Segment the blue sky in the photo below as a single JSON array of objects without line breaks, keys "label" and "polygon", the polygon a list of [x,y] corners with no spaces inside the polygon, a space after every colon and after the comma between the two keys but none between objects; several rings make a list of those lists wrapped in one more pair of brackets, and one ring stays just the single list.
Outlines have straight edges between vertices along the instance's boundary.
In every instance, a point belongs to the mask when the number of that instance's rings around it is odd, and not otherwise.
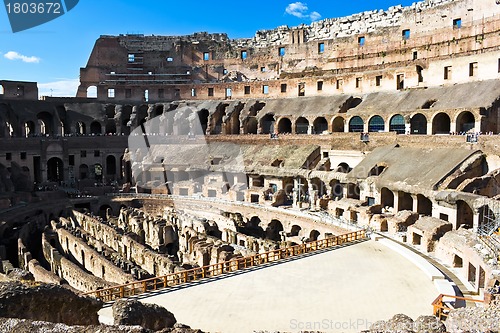
[{"label": "blue sky", "polygon": [[378,1],[358,0],[350,1],[326,0],[303,0],[299,2],[292,0],[255,0],[249,1],[195,0],[174,1],[166,0],[135,1],[129,0],[80,0],[79,4],[71,11],[57,19],[35,28],[14,34],[11,30],[5,8],[0,6],[0,79],[32,81],[39,82],[40,95],[67,96],[75,96],[78,83],[79,68],[85,66],[95,41],[101,35],[113,35],[131,33],[163,35],[182,35],[202,31],[227,33],[230,38],[252,37],[257,30],[272,29],[281,25],[296,26],[302,23],[309,24],[314,20],[344,16],[368,10],[383,9],[400,4],[407,6],[415,1],[403,0],[382,0]]}]

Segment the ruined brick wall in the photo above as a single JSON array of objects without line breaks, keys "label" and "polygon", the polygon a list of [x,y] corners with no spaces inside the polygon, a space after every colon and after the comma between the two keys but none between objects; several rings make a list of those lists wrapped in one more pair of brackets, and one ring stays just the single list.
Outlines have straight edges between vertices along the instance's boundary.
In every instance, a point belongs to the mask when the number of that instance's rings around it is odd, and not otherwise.
[{"label": "ruined brick wall", "polygon": [[38,88],[36,82],[24,82],[12,81],[0,80],[0,86],[3,91],[0,95],[0,102],[4,99],[27,100],[38,100]]},{"label": "ruined brick wall", "polygon": [[102,223],[96,219],[74,211],[73,213],[77,222],[89,235],[115,251],[121,256],[130,260],[152,275],[166,275],[175,271],[178,267],[174,261],[165,255],[157,253],[151,250],[146,246],[133,239],[132,237],[118,233],[115,229],[108,225]]},{"label": "ruined brick wall", "polygon": [[[186,99],[296,97],[298,84],[304,84],[306,96],[393,90],[404,88],[431,86],[496,78],[497,57],[493,51],[500,43],[498,17],[500,6],[491,0],[469,1],[421,1],[409,7],[395,6],[386,11],[375,10],[335,19],[327,19],[307,25],[291,28],[284,26],[271,30],[258,31],[253,38],[230,40],[226,35],[201,33],[182,37],[130,35],[103,36],[97,41],[87,67],[82,72],[78,96],[85,96],[87,87],[93,85],[98,86],[98,100],[156,101]],[[453,77],[443,79],[443,67],[453,66]],[[469,63],[478,63],[476,72],[469,76]],[[269,92],[251,81],[269,84]],[[324,89],[315,89],[318,80],[324,80]],[[128,82],[126,87],[117,86],[118,81]],[[281,91],[281,84],[289,84],[286,91]],[[113,89],[113,97],[108,97],[108,89]],[[133,72],[142,76],[128,76]]]},{"label": "ruined brick wall", "polygon": [[[64,281],[72,287],[78,290],[85,292],[95,290],[99,288],[104,288],[109,287],[114,284],[105,281],[97,276],[86,272],[79,266],[64,256],[50,243],[50,239],[56,239],[56,235],[49,235],[44,234],[42,241],[42,249],[45,259],[50,265],[52,274],[56,274],[62,279],[60,284]],[[44,282],[43,280],[39,279],[35,275],[36,280]]]},{"label": "ruined brick wall", "polygon": [[493,274],[497,259],[492,257],[488,250],[483,244],[479,242],[475,233],[469,230],[463,229],[447,232],[440,240],[436,247],[435,252],[436,257],[446,264],[457,269],[460,275],[469,281],[473,286],[476,291],[489,285],[490,281],[494,275]]},{"label": "ruined brick wall", "polygon": [[125,273],[84,241],[84,239],[79,238],[63,228],[59,228],[56,230],[59,244],[64,252],[74,260],[82,267],[93,275],[111,283],[124,284],[136,280],[133,276]]}]

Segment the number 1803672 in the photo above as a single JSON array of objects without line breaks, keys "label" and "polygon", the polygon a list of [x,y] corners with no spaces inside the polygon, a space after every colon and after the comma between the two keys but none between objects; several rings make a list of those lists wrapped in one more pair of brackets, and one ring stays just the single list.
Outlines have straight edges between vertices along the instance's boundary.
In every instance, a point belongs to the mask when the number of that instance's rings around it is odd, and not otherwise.
[{"label": "number 1803672", "polygon": [[6,6],[8,14],[61,14],[61,4],[59,3],[45,2],[47,3],[40,3],[17,2],[13,3],[7,3]]}]

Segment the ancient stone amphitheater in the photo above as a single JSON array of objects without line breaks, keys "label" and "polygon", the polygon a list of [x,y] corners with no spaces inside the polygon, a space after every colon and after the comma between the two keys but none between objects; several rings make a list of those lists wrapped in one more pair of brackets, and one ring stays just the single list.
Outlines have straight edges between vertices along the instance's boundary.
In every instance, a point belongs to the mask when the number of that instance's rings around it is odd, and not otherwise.
[{"label": "ancient stone amphitheater", "polygon": [[[252,39],[231,39],[225,34],[196,33],[188,36],[101,35],[82,71],[76,98],[38,98],[37,83],[0,80],[0,277],[0,318],[0,332],[195,332],[172,318],[206,331],[247,332],[262,330],[298,331],[475,332],[499,331],[500,239],[500,2],[492,0],[427,0],[408,7],[397,6],[304,25],[257,32]],[[350,320],[355,314],[372,322],[396,316],[368,327],[333,325]],[[174,315],[156,306],[143,306],[135,300],[165,305]],[[338,321],[318,321],[314,313]]]}]

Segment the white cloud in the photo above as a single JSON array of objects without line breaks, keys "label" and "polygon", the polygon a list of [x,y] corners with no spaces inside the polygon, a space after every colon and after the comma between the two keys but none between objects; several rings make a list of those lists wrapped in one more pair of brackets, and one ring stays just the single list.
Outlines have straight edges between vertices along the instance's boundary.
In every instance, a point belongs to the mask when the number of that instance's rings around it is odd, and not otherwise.
[{"label": "white cloud", "polygon": [[65,97],[75,97],[76,95],[77,89],[80,83],[78,79],[60,79],[62,80],[46,83],[38,83],[39,93],[40,96]]},{"label": "white cloud", "polygon": [[309,15],[311,20],[312,21],[316,21],[322,18],[321,14],[315,11],[314,11]]},{"label": "white cloud", "polygon": [[300,18],[308,18],[312,21],[316,21],[321,18],[321,14],[315,11],[314,11],[310,13],[308,11],[309,9],[306,3],[298,2],[293,2],[295,3],[290,3],[286,8],[285,12],[290,15]]},{"label": "white cloud", "polygon": [[33,56],[27,57],[29,56],[26,56],[14,51],[10,51],[5,54],[4,55],[5,58],[11,60],[21,60],[26,63],[39,63],[41,59],[37,57]]},{"label": "white cloud", "polygon": [[296,3],[291,3],[287,6],[286,11],[287,14],[295,16],[299,18],[303,18],[308,16],[304,14],[306,13],[308,9],[307,4],[305,4],[301,2],[294,2]]}]

